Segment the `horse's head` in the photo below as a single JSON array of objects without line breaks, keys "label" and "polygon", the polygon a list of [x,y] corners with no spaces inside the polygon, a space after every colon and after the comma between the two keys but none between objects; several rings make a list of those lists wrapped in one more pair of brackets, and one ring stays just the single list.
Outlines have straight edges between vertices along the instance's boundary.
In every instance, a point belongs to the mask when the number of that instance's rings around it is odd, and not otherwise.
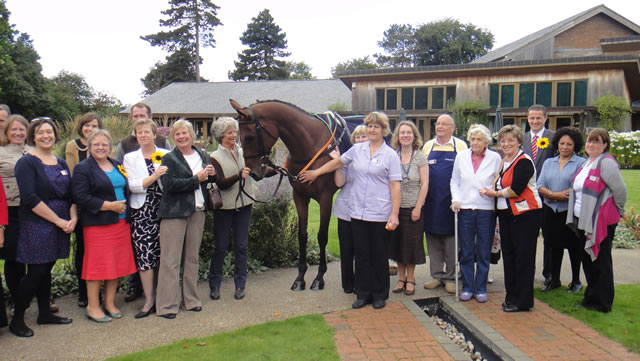
[{"label": "horse's head", "polygon": [[257,180],[262,179],[265,175],[267,169],[266,165],[271,153],[271,149],[278,137],[277,128],[273,127],[267,128],[269,120],[260,116],[260,109],[259,104],[243,108],[241,105],[234,100],[230,99],[231,106],[237,111],[240,134],[240,139],[244,154],[245,166],[251,169],[250,175]]}]

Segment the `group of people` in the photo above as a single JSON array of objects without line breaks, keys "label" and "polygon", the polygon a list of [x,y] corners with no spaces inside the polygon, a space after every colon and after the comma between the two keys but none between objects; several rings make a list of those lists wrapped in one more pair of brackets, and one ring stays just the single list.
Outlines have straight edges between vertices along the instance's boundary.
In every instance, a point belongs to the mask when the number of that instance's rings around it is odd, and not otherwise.
[{"label": "group of people", "polygon": [[[199,254],[207,209],[208,188],[214,184],[220,188],[224,206],[215,210],[215,241],[210,273],[211,299],[219,299],[223,264],[230,241],[230,230],[234,235],[236,300],[244,299],[247,276],[248,231],[253,199],[254,187],[237,141],[238,124],[233,118],[223,117],[213,123],[212,135],[220,146],[210,155],[195,146],[195,132],[190,122],[180,119],[171,126],[170,138],[175,147],[159,134],[148,104],[138,103],[131,107],[132,134],[121,141],[117,150],[113,149],[113,140],[96,113],[88,113],[79,118],[76,131],[79,137],[66,144],[65,160],[54,155],[54,147],[59,138],[55,123],[50,118],[42,117],[28,121],[18,114],[11,115],[0,123],[3,127],[0,148],[0,180],[4,182],[0,196],[0,249],[5,262],[5,275],[14,309],[9,328],[18,337],[30,337],[34,334],[24,321],[25,312],[35,295],[38,306],[37,324],[70,324],[72,319],[55,315],[51,300],[51,271],[57,259],[68,259],[70,251],[70,234],[75,233],[77,246],[75,260],[79,283],[78,306],[82,307],[87,318],[100,324],[124,317],[114,301],[120,277],[137,274],[144,296],[144,302],[134,318],[144,318],[154,312],[165,319],[174,319],[180,308],[198,313],[203,307],[197,292]],[[0,327],[8,325],[4,296],[0,289]],[[4,112],[10,114],[8,107],[0,106],[0,119]]]},{"label": "group of people", "polygon": [[[390,134],[389,120],[383,112],[371,112],[352,134],[353,147],[344,153],[332,152],[332,161],[299,175],[302,182],[312,182],[320,175],[335,171],[334,180],[341,189],[334,206],[341,253],[342,289],[357,296],[352,306],[355,310],[371,303],[376,310],[384,307],[390,292],[414,295],[416,287],[415,266],[426,262],[423,239],[426,235],[431,280],[424,283],[426,290],[444,286],[449,293],[456,292],[455,252],[459,252],[462,283],[461,301],[488,302],[487,287],[492,244],[497,228],[500,235],[506,294],[502,309],[507,313],[532,309],[537,238],[541,227],[544,239],[544,292],[559,287],[564,248],[568,249],[573,271],[569,292],[581,291],[580,265],[584,270],[587,283],[582,306],[605,313],[611,310],[614,294],[611,248],[616,226],[624,212],[627,191],[614,158],[608,153],[610,138],[604,129],[594,129],[586,136],[586,159],[577,155],[583,147],[582,135],[575,128],[561,128],[555,133],[543,128],[547,119],[545,107],[536,104],[527,111],[530,130],[524,134],[516,125],[507,125],[498,132],[500,154],[490,148],[493,136],[485,125],[473,124],[467,134],[467,143],[453,136],[456,124],[450,115],[441,115],[435,123],[436,137],[424,144],[414,122],[405,121],[398,123],[388,146],[384,138]],[[219,146],[210,156],[196,146],[193,125],[182,118],[172,125],[169,140],[159,134],[148,105],[139,102],[131,107],[132,134],[119,142],[117,150],[113,150],[113,140],[96,113],[87,113],[79,119],[76,131],[79,137],[67,143],[64,160],[54,156],[53,149],[59,138],[55,123],[45,116],[29,121],[0,104],[0,248],[6,281],[14,309],[9,331],[20,337],[34,336],[24,321],[24,314],[35,295],[38,304],[38,324],[70,324],[72,319],[60,316],[51,301],[51,271],[57,259],[69,258],[71,233],[75,233],[77,249],[75,259],[79,292],[78,303],[88,319],[101,323],[124,317],[114,301],[120,277],[136,275],[131,281],[134,298],[138,283],[145,300],[135,318],[143,318],[153,314],[173,320],[181,308],[197,313],[203,309],[197,290],[200,246],[207,210],[214,211],[214,246],[209,275],[210,299],[221,299],[222,269],[233,229],[235,260],[235,300],[244,299],[247,279],[248,235],[255,185],[249,175],[238,140],[238,122],[226,116],[213,121],[212,134]],[[211,186],[219,187],[224,204],[219,209],[209,210],[206,201]],[[398,280],[392,290],[389,278],[389,258],[398,264]],[[8,325],[4,296],[0,287],[0,327]],[[458,218],[459,249],[454,248],[454,217]]]},{"label": "group of people", "polygon": [[[436,137],[424,144],[414,124],[408,121],[398,123],[388,146],[383,138],[390,133],[388,119],[384,113],[373,112],[364,119],[364,126],[357,127],[352,135],[353,147],[343,154],[332,153],[333,160],[300,176],[301,182],[312,182],[320,175],[335,171],[334,180],[341,189],[334,204],[334,214],[338,219],[338,233],[341,256],[342,287],[345,293],[355,293],[356,297],[352,307],[357,309],[372,304],[375,309],[383,308],[390,292],[415,294],[415,265],[426,263],[422,237],[427,243],[431,280],[424,283],[425,290],[444,286],[447,292],[456,293],[455,278],[462,277],[461,301],[468,301],[474,297],[480,304],[488,301],[487,287],[494,235],[498,232],[503,259],[506,296],[502,306],[505,312],[528,311],[534,306],[533,296],[537,240],[541,227],[544,240],[544,292],[560,287],[560,270],[565,247],[569,252],[572,268],[572,280],[568,287],[568,292],[579,292],[583,287],[580,281],[580,265],[584,270],[587,286],[582,304],[585,308],[606,312],[611,310],[614,295],[611,244],[617,223],[624,212],[626,189],[616,161],[608,152],[610,139],[606,130],[598,128],[591,131],[586,137],[586,160],[576,154],[582,150],[583,138],[576,128],[561,128],[555,133],[545,128],[547,116],[545,106],[535,105],[528,109],[529,130],[525,133],[516,125],[506,125],[496,134],[500,153],[490,149],[493,139],[490,129],[480,124],[472,124],[467,133],[468,144],[454,136],[455,120],[448,114],[440,115],[435,124]],[[390,289],[388,259],[398,262],[398,279],[394,288]],[[459,252],[460,276],[455,272],[456,252]],[[457,220],[459,247],[455,247],[455,216]]]}]

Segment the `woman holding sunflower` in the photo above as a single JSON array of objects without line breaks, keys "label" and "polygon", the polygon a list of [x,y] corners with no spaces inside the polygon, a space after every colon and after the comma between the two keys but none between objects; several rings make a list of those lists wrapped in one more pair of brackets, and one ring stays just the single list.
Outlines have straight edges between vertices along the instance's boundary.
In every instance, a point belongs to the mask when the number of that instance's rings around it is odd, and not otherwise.
[{"label": "woman holding sunflower", "polygon": [[[136,272],[131,241],[131,233],[127,201],[129,190],[126,173],[122,165],[108,156],[112,150],[112,138],[107,130],[99,129],[92,132],[88,139],[89,157],[76,166],[72,178],[72,189],[74,201],[78,205],[81,222],[84,226],[85,254],[84,253],[82,278],[87,281],[88,304],[84,314],[91,320],[102,323],[121,318],[122,314],[115,304],[115,297],[119,278]],[[99,293],[103,279],[105,284],[104,301],[104,312],[99,303]]]},{"label": "woman holding sunflower", "polygon": [[160,263],[160,247],[159,238],[160,222],[158,211],[162,192],[158,180],[168,170],[166,166],[161,165],[162,156],[169,150],[156,147],[157,126],[155,122],[149,119],[140,119],[134,125],[134,134],[140,147],[138,150],[128,153],[124,156],[123,163],[129,181],[131,216],[131,234],[134,247],[135,260],[144,292],[145,302],[140,311],[134,318],[144,318],[154,311],[155,293],[154,274]]}]

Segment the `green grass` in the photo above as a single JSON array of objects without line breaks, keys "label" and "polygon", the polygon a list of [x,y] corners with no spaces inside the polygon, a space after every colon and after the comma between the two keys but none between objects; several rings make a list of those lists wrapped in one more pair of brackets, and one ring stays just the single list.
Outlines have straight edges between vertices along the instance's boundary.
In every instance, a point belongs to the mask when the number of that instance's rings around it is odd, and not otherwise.
[{"label": "green grass", "polygon": [[614,302],[611,313],[602,313],[585,309],[578,305],[583,297],[583,291],[578,294],[571,294],[567,292],[567,288],[563,287],[547,292],[543,292],[538,289],[535,290],[535,297],[541,301],[548,304],[553,308],[583,322],[604,336],[620,343],[633,352],[640,353],[640,307],[640,285],[635,284],[631,285],[616,285]]},{"label": "green grass", "polygon": [[238,330],[214,335],[207,337],[181,340],[175,343],[148,350],[117,357],[108,360],[151,360],[155,361],[170,360],[188,360],[192,361],[203,360],[294,360],[298,359],[311,360],[340,360],[333,338],[335,330],[327,325],[322,315],[309,315],[281,321],[274,321]]},{"label": "green grass", "polygon": [[[317,242],[317,233],[320,223],[320,211],[319,204],[312,199],[309,206],[308,229],[309,241]],[[328,240],[327,251],[338,257],[340,256],[339,242],[338,240],[337,227],[338,219],[332,215],[331,218],[328,233]],[[334,202],[336,197],[338,193],[334,194]]]},{"label": "green grass", "polygon": [[640,211],[640,170],[622,170],[621,172],[622,176],[627,188],[627,199],[626,208],[634,207],[638,211]]}]

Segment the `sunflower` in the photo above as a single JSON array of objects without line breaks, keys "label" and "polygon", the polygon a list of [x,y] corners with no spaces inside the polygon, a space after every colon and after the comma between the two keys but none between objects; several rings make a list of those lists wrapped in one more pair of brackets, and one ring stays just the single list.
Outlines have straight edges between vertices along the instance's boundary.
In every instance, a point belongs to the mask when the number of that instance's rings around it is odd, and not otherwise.
[{"label": "sunflower", "polygon": [[157,151],[152,154],[151,155],[151,159],[153,163],[160,164],[162,160],[163,154],[162,152],[158,151]]},{"label": "sunflower", "polygon": [[546,137],[542,137],[537,140],[536,144],[539,149],[546,149],[549,145],[550,143],[548,138]]},{"label": "sunflower", "polygon": [[120,173],[126,178],[128,178],[128,176],[123,165],[118,165],[117,168]]}]

